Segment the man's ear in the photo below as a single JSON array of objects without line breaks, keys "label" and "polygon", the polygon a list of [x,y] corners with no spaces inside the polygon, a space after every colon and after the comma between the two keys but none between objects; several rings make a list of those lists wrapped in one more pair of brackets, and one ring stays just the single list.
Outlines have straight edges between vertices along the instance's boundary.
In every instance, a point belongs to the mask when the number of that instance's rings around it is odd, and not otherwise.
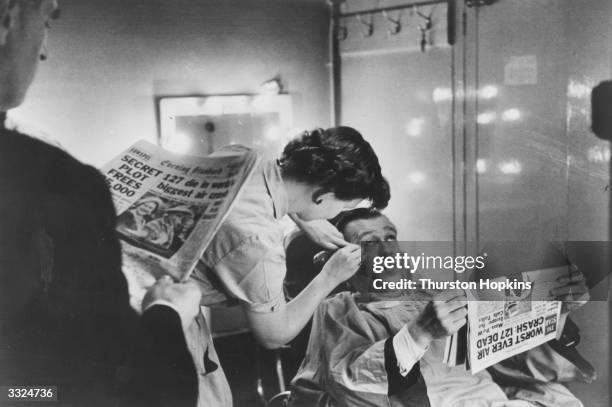
[{"label": "man's ear", "polygon": [[327,191],[322,188],[318,188],[316,189],[315,189],[312,195],[312,200],[316,205],[321,204],[328,194],[333,196],[333,193]]},{"label": "man's ear", "polygon": [[12,18],[11,12],[9,8],[9,0],[0,0],[0,46],[4,46],[6,42],[8,34],[12,24]]}]

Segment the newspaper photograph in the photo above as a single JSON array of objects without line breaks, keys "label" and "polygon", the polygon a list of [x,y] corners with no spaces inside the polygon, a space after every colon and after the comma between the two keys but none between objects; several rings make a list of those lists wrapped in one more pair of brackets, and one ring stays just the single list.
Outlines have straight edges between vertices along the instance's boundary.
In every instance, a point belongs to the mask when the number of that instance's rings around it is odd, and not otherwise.
[{"label": "newspaper photograph", "polygon": [[183,281],[187,279],[198,260],[225,218],[242,187],[248,179],[258,160],[256,152],[239,146],[231,146],[228,150],[205,157],[199,157],[176,154],[145,141],[139,141],[108,163],[102,170],[112,194],[118,216],[116,229],[122,245],[124,273],[131,286],[135,285],[143,291],[161,276],[167,274],[177,281]]},{"label": "newspaper photograph", "polygon": [[468,293],[472,297],[468,304],[469,362],[473,374],[505,359],[528,350],[556,338],[558,330],[562,329],[560,320],[561,302],[545,300],[556,279],[568,273],[568,265],[539,270],[524,272],[508,277],[489,280],[493,282],[511,281],[520,283],[502,291],[484,290]]}]

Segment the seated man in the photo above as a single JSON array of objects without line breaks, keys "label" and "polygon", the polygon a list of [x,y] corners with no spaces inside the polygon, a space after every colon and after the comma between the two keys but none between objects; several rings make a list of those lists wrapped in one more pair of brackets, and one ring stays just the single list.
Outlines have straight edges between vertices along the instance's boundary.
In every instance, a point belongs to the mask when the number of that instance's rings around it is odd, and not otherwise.
[{"label": "seated man", "polygon": [[[360,271],[350,281],[352,287],[358,291],[354,294],[347,292],[340,293],[322,303],[313,318],[312,332],[305,358],[293,382],[292,397],[292,406],[340,406],[427,405],[427,398],[422,387],[416,398],[410,389],[419,379],[418,362],[432,341],[454,333],[466,322],[465,296],[462,292],[450,291],[438,294],[434,297],[410,298],[402,291],[372,292],[370,279],[367,274]],[[347,241],[354,243],[365,241],[396,241],[396,229],[388,219],[377,211],[358,207],[340,219],[338,226]],[[402,272],[385,272],[387,280],[407,277]],[[404,403],[408,397],[412,402]]]},{"label": "seated man", "polygon": [[[555,352],[553,344],[545,344],[515,357],[523,360],[513,365],[514,371],[502,368],[473,374],[461,366],[449,367],[442,362],[445,337],[457,331],[465,322],[465,298],[454,290],[433,295],[408,290],[381,292],[371,290],[371,279],[362,269],[349,281],[356,293],[344,292],[328,299],[318,309],[313,318],[313,328],[305,358],[293,382],[291,406],[381,406],[385,405],[422,406],[430,404],[434,406],[550,406],[557,405],[578,406],[582,405],[558,380],[579,377],[575,366]],[[347,241],[354,243],[369,241],[395,241],[397,231],[387,217],[376,211],[365,209],[357,209],[344,214],[337,224]],[[408,277],[400,272],[384,273],[377,276],[389,281]],[[572,285],[575,293],[578,288],[574,283],[583,281],[575,269],[569,282],[563,281],[561,285]],[[567,287],[559,287],[559,299],[566,299],[562,295]],[[422,374],[427,390],[416,379]],[[520,387],[538,391],[518,391]]]}]

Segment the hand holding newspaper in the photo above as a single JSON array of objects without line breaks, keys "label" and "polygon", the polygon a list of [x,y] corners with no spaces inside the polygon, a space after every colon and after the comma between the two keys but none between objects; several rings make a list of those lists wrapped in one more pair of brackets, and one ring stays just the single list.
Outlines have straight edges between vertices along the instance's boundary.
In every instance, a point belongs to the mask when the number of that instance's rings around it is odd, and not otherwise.
[{"label": "hand holding newspaper", "polygon": [[556,338],[560,323],[561,301],[545,301],[557,278],[568,274],[569,266],[560,266],[546,269],[524,272],[507,279],[532,283],[532,289],[506,290],[497,298],[488,297],[485,301],[475,297],[468,305],[469,359],[473,374],[507,358],[523,352]]},{"label": "hand holding newspaper", "polygon": [[[562,328],[561,313],[561,302],[546,300],[560,277],[569,275],[569,264],[537,270],[528,271],[505,277],[490,279],[491,282],[512,281],[529,282],[530,289],[508,289],[501,291],[486,290],[468,292],[468,328],[448,338],[443,361],[451,366],[466,362],[471,372],[475,373],[503,360],[533,348],[556,338]],[[467,343],[467,352],[464,350]]]},{"label": "hand holding newspaper", "polygon": [[259,160],[256,152],[243,147],[233,148],[205,157],[186,156],[170,152],[145,141],[139,141],[108,163],[102,170],[112,194],[118,216],[117,231],[122,245],[124,274],[128,280],[134,307],[139,309],[139,303],[147,288],[163,275],[170,275],[175,281],[185,281],[224,220]]}]

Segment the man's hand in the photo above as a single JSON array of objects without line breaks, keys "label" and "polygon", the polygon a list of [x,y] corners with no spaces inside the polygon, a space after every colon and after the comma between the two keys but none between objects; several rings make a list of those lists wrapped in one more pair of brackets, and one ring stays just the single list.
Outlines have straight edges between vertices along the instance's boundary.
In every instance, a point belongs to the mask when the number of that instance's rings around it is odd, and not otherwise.
[{"label": "man's hand", "polygon": [[449,290],[436,294],[433,298],[427,305],[416,320],[412,322],[408,329],[414,340],[423,348],[427,347],[432,340],[442,338],[453,334],[459,330],[467,321],[467,300],[463,290]]},{"label": "man's hand", "polygon": [[301,230],[307,235],[310,240],[328,250],[334,250],[345,246],[349,244],[348,242],[344,240],[343,236],[336,227],[326,220],[303,221],[296,215],[290,215],[291,217]]},{"label": "man's hand", "polygon": [[590,296],[584,275],[578,270],[577,266],[572,264],[570,267],[568,275],[565,275],[557,279],[557,285],[550,291],[551,299],[561,301],[563,302],[561,312],[564,313],[568,313],[581,307],[588,302]]},{"label": "man's hand", "polygon": [[188,327],[199,313],[199,306],[201,298],[201,292],[196,284],[190,281],[183,283],[174,283],[169,276],[164,276],[157,281],[147,292],[143,300],[142,306],[143,312],[149,307],[157,303],[167,305],[173,308],[179,314],[184,330]]},{"label": "man's hand", "polygon": [[354,275],[360,267],[361,259],[361,250],[360,246],[354,244],[350,244],[335,252],[330,258],[322,269],[321,273],[326,275],[332,282],[335,286],[345,281]]}]

